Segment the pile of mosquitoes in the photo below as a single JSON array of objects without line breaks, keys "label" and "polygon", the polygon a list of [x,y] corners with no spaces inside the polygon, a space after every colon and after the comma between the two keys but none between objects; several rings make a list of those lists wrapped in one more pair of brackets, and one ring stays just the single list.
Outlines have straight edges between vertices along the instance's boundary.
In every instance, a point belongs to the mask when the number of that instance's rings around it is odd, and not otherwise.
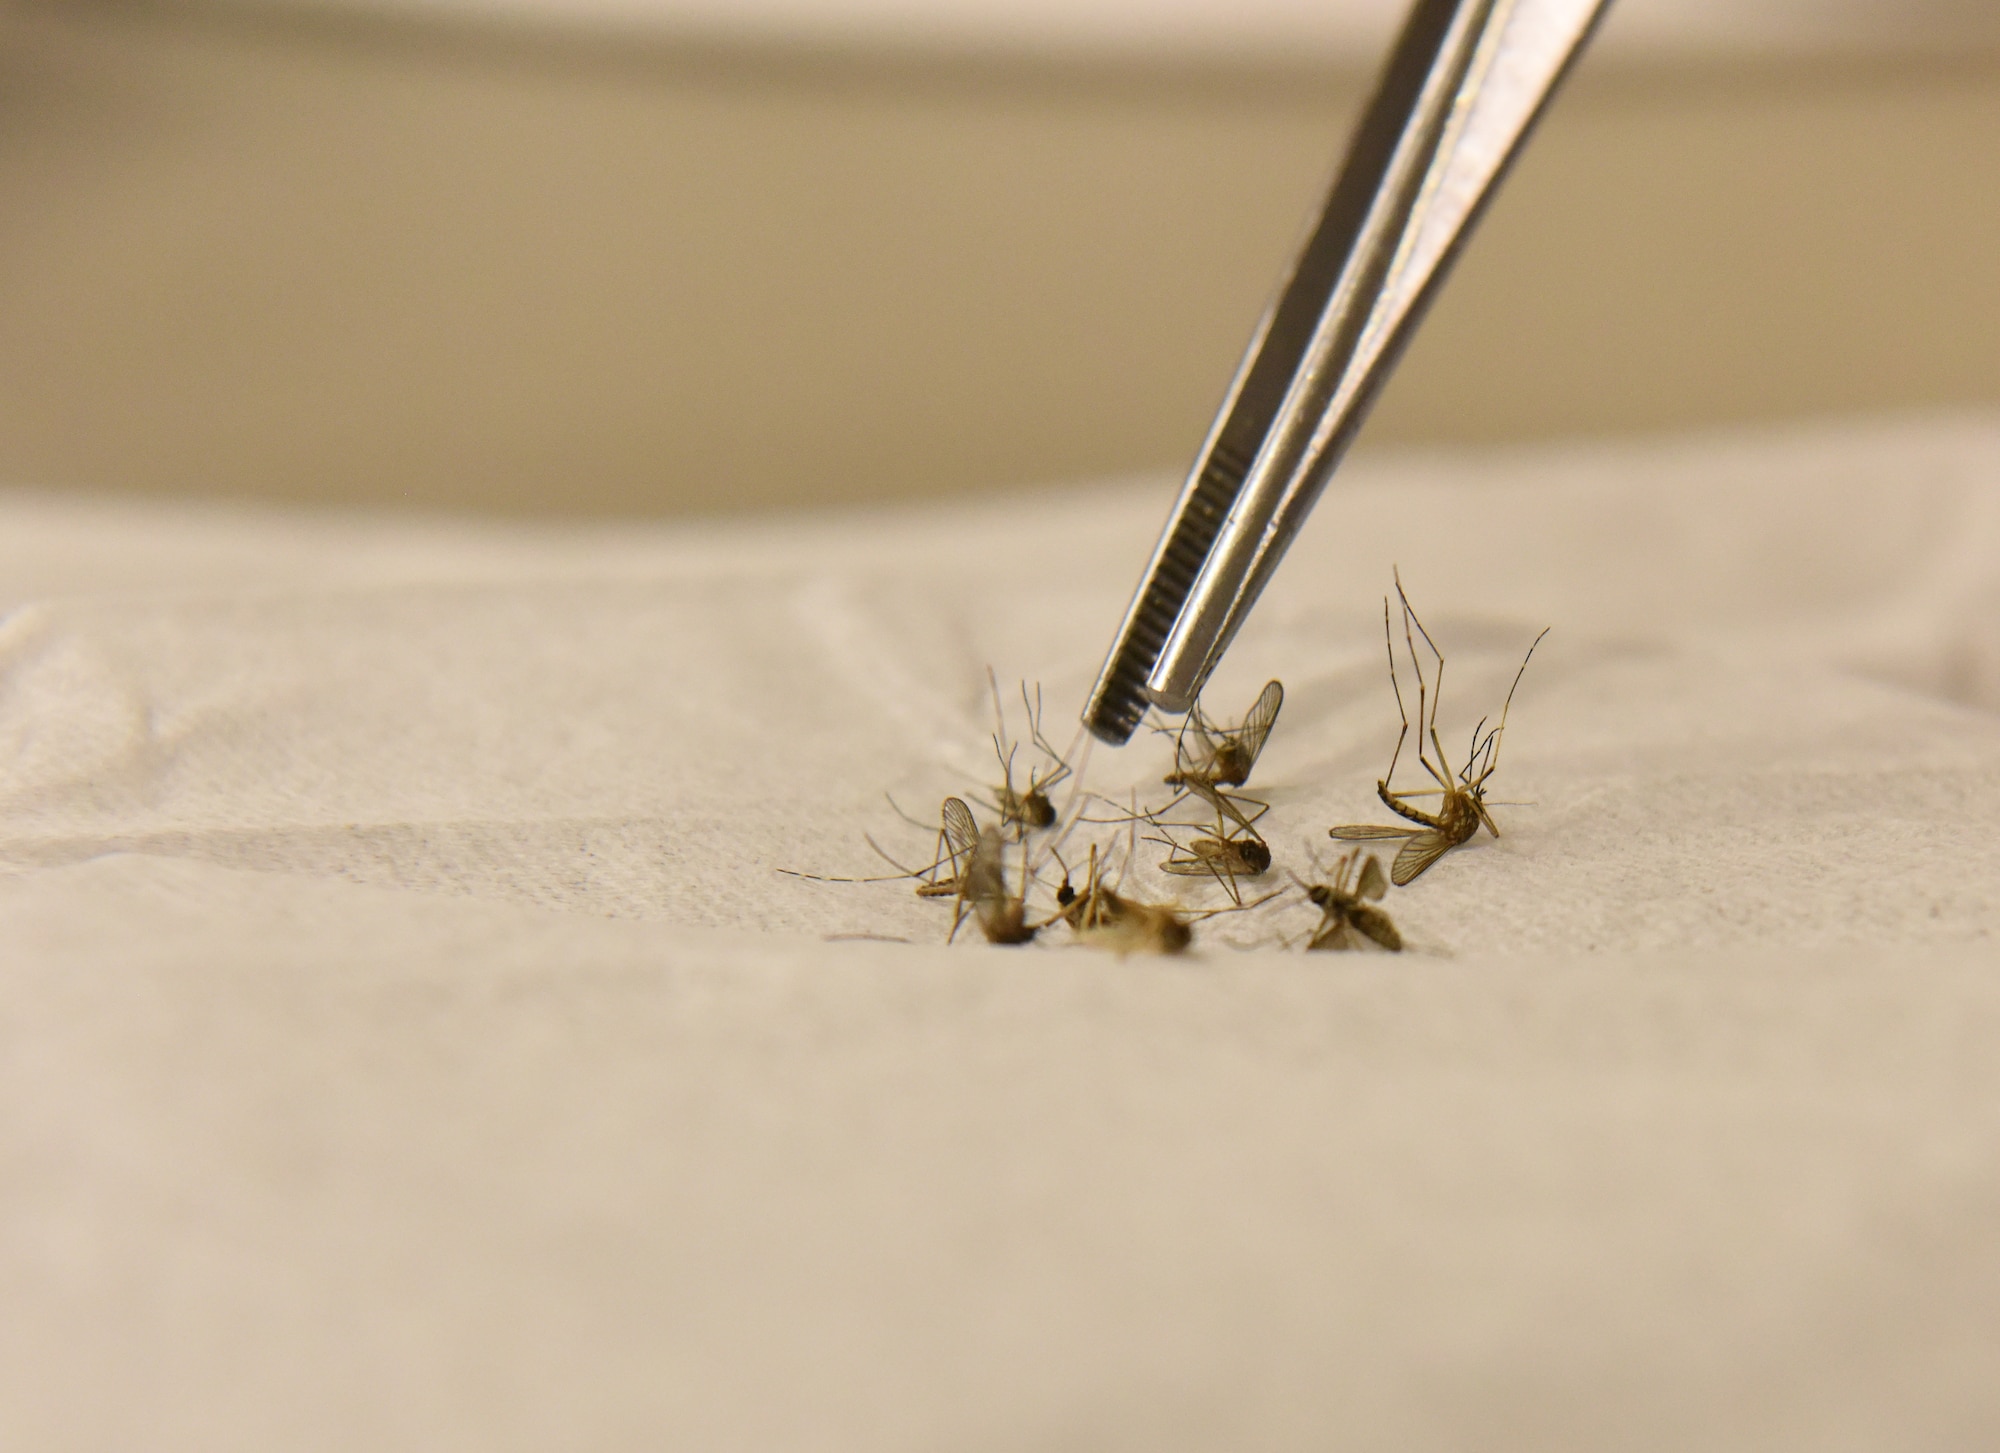
[{"label": "pile of mosquitoes", "polygon": [[[1400,842],[1386,873],[1374,852],[1357,846],[1340,854],[1330,870],[1314,862],[1311,875],[1270,887],[1274,853],[1257,827],[1270,805],[1244,790],[1277,723],[1285,696],[1280,680],[1269,681],[1239,721],[1216,718],[1198,700],[1180,723],[1152,725],[1174,742],[1174,766],[1161,783],[1170,792],[1159,804],[1122,803],[1082,789],[1068,759],[1042,733],[1039,691],[1021,687],[1031,746],[1041,762],[1016,786],[1017,745],[1007,739],[997,680],[989,669],[996,719],[993,743],[1002,779],[988,799],[948,796],[942,802],[931,861],[906,867],[869,836],[868,845],[896,872],[871,877],[839,878],[781,868],[791,876],[841,883],[913,882],[916,896],[951,906],[947,942],[971,925],[989,944],[1019,946],[1059,931],[1075,943],[1116,953],[1183,954],[1193,945],[1197,926],[1217,917],[1309,905],[1318,921],[1303,934],[1307,951],[1402,951],[1405,944],[1385,903],[1390,885],[1403,890],[1482,828],[1499,837],[1487,800],[1513,696],[1546,629],[1531,642],[1495,720],[1481,717],[1462,765],[1454,773],[1436,725],[1445,659],[1396,580],[1400,632],[1389,599],[1384,600],[1384,635],[1401,729],[1376,795],[1398,823],[1332,825],[1328,836],[1341,843]],[[1149,902],[1125,886],[1142,842],[1165,850],[1156,866],[1168,875],[1211,880],[1229,899],[1222,907],[1193,911],[1171,901]],[[1415,757],[1429,783],[1400,789],[1393,785],[1414,721],[1398,666],[1397,635],[1415,678]],[[1054,795],[1067,786],[1061,811]]]}]

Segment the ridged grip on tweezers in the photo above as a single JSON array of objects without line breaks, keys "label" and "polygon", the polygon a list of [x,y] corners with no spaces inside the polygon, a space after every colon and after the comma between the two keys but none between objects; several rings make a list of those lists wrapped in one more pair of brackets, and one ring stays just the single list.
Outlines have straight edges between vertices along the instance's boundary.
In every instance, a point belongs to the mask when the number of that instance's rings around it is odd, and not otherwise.
[{"label": "ridged grip on tweezers", "polygon": [[1113,651],[1087,705],[1083,720],[1095,736],[1115,745],[1129,740],[1151,703],[1145,690],[1147,673],[1155,661],[1248,470],[1249,460],[1219,441],[1204,451],[1201,466],[1190,478],[1145,575],[1146,584],[1132,603]]},{"label": "ridged grip on tweezers", "polygon": [[1605,5],[1606,0],[1417,0],[1324,208],[1276,301],[1261,320],[1127,614],[1083,717],[1091,732],[1114,744],[1127,740],[1150,704],[1184,711],[1231,639],[1345,449],[1491,191]]}]

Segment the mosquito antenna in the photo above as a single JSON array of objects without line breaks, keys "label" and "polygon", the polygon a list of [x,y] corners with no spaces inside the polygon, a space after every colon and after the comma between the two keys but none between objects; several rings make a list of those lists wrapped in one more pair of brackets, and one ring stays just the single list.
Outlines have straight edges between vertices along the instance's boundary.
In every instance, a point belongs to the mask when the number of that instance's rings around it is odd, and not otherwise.
[{"label": "mosquito antenna", "polygon": [[1459,775],[1461,782],[1471,782],[1474,769],[1480,758],[1483,750],[1490,746],[1492,739],[1490,734],[1482,741],[1481,734],[1489,718],[1483,715],[1472,731],[1470,748],[1466,767]]}]

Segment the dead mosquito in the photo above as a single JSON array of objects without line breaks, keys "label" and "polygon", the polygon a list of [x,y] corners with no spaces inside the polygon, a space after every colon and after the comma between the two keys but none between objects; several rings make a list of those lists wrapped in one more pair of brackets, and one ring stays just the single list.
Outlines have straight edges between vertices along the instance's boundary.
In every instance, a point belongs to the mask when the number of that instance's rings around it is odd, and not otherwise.
[{"label": "dead mosquito", "polygon": [[987,673],[995,712],[994,749],[1003,773],[1003,782],[992,789],[996,800],[991,806],[998,815],[1002,828],[1018,836],[1052,826],[1058,816],[1049,792],[1072,774],[1069,762],[1046,739],[1042,731],[1042,704],[1039,683],[1031,700],[1025,681],[1020,690],[1033,746],[1055,765],[1045,774],[1032,770],[1024,787],[1015,787],[1014,766],[1017,744],[1006,739],[1004,714],[995,674],[990,666]]},{"label": "dead mosquito", "polygon": [[[1514,692],[1534,651],[1549,630],[1545,628],[1530,645],[1507,695],[1499,724],[1487,732],[1485,717],[1475,726],[1466,765],[1453,777],[1436,726],[1444,658],[1408,601],[1398,575],[1395,588],[1402,610],[1406,648],[1417,676],[1419,693],[1418,750],[1420,764],[1438,785],[1399,793],[1389,786],[1411,727],[1397,676],[1388,601],[1384,601],[1384,619],[1392,686],[1403,722],[1388,773],[1378,783],[1378,797],[1393,812],[1417,826],[1346,825],[1329,829],[1330,837],[1347,841],[1405,839],[1390,868],[1391,882],[1406,887],[1447,852],[1471,838],[1483,824],[1496,839],[1500,833],[1486,807],[1486,786],[1497,767],[1499,748]],[[1434,656],[1435,667],[1428,685],[1414,642],[1420,637]],[[1410,805],[1409,798],[1438,795],[1442,800],[1435,814]]]},{"label": "dead mosquito", "polygon": [[1269,737],[1283,703],[1283,685],[1275,679],[1267,683],[1238,727],[1221,728],[1207,718],[1197,700],[1183,723],[1175,730],[1175,767],[1164,779],[1166,784],[1181,789],[1181,795],[1198,797],[1216,813],[1218,837],[1232,837],[1229,822],[1254,837],[1254,823],[1268,811],[1268,803],[1223,788],[1241,786],[1247,781]]},{"label": "dead mosquito", "polygon": [[1056,890],[1057,917],[1068,925],[1080,943],[1124,955],[1136,952],[1178,956],[1190,947],[1193,937],[1191,920],[1172,905],[1145,903],[1119,893],[1105,883],[1097,846],[1091,846],[1083,891],[1074,889],[1066,864],[1062,885]]},{"label": "dead mosquito", "polygon": [[[1306,945],[1308,951],[1359,949],[1365,939],[1392,953],[1403,951],[1402,938],[1386,911],[1372,905],[1384,897],[1388,887],[1378,859],[1355,848],[1337,861],[1331,883],[1308,884],[1294,878],[1323,917]],[[1357,858],[1360,862],[1358,873],[1354,870]]]},{"label": "dead mosquito", "polygon": [[1233,834],[1219,832],[1217,836],[1199,836],[1184,845],[1168,836],[1146,838],[1170,848],[1170,856],[1159,863],[1160,870],[1172,875],[1192,877],[1211,877],[1225,889],[1234,903],[1242,903],[1238,879],[1259,877],[1270,869],[1272,858],[1270,849],[1263,839],[1252,831],[1245,829]]},{"label": "dead mosquito", "polygon": [[1198,699],[1176,732],[1176,765],[1165,780],[1168,785],[1185,786],[1196,780],[1212,787],[1241,786],[1246,783],[1267,741],[1284,701],[1282,683],[1275,679],[1267,683],[1238,727],[1221,728],[1206,717]]},{"label": "dead mosquito", "polygon": [[958,885],[953,924],[947,942],[953,940],[969,909],[988,943],[1000,945],[1021,945],[1032,941],[1042,926],[1027,921],[1026,897],[1032,878],[1027,860],[1027,844],[1021,841],[1020,891],[1010,890],[1004,857],[1010,840],[997,828],[979,832]]},{"label": "dead mosquito", "polygon": [[[933,861],[921,868],[909,868],[892,856],[868,833],[863,836],[873,850],[898,871],[894,874],[865,877],[837,877],[781,868],[780,873],[813,881],[836,883],[872,883],[916,879],[916,892],[921,897],[959,897],[961,884],[980,833],[977,822],[966,803],[956,796],[943,799]],[[898,814],[915,823],[898,809]]]},{"label": "dead mosquito", "polygon": [[[1275,892],[1245,904],[1239,897],[1233,906],[1189,912],[1172,903],[1150,903],[1133,898],[1106,883],[1106,867],[1093,844],[1082,891],[1074,889],[1066,863],[1063,880],[1055,895],[1059,911],[1055,916],[1068,924],[1079,943],[1125,955],[1139,952],[1173,956],[1185,952],[1192,944],[1194,926],[1216,916],[1256,909],[1279,895]],[[1131,847],[1127,848],[1126,867],[1134,861]]]}]

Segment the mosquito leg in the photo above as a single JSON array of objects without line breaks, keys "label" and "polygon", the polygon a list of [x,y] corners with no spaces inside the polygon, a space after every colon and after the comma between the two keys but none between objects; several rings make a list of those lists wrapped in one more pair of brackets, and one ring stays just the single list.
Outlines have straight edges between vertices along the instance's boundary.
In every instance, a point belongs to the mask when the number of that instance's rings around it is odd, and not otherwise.
[{"label": "mosquito leg", "polygon": [[[1427,684],[1420,660],[1415,651],[1411,625],[1414,614],[1405,597],[1402,602],[1406,646],[1418,678],[1419,698],[1418,725],[1419,761],[1434,778],[1438,776],[1425,757],[1425,733],[1434,713],[1434,708],[1428,712]],[[1397,584],[1399,597],[1403,594],[1399,578]]]},{"label": "mosquito leg", "polygon": [[[1449,792],[1451,784],[1445,773],[1448,769],[1445,754],[1436,744],[1436,718],[1441,700],[1443,658],[1407,600],[1398,577],[1397,586],[1403,604],[1406,645],[1418,676],[1419,690],[1418,748],[1420,764],[1438,785]],[[1436,663],[1427,698],[1426,682],[1411,630],[1412,623],[1431,649]],[[1432,762],[1426,747],[1427,735],[1436,751],[1436,764]]]},{"label": "mosquito leg", "polygon": [[1400,758],[1400,751],[1409,731],[1409,724],[1406,707],[1400,691],[1390,623],[1388,598],[1384,597],[1384,630],[1392,688],[1398,707],[1401,726],[1389,769],[1383,780],[1384,784],[1393,779],[1396,766]]},{"label": "mosquito leg", "polygon": [[1408,600],[1400,581],[1399,569],[1392,568],[1398,594],[1409,617],[1415,624],[1417,629],[1441,665],[1444,658]]},{"label": "mosquito leg", "polygon": [[942,832],[939,833],[937,854],[932,864],[923,869],[911,870],[889,854],[868,834],[864,833],[864,839],[881,858],[906,876],[915,879],[922,879],[925,874],[932,873],[944,862],[944,842]]},{"label": "mosquito leg", "polygon": [[1005,726],[1004,713],[997,684],[997,675],[989,663],[987,670],[990,694],[995,714],[995,723],[996,747],[1000,737],[1005,735]]},{"label": "mosquito leg", "polygon": [[1492,751],[1491,761],[1482,774],[1482,778],[1496,768],[1500,737],[1504,732],[1512,700],[1528,664],[1537,648],[1549,632],[1550,628],[1545,627],[1531,644],[1512,683],[1504,703],[1501,720],[1489,740]]},{"label": "mosquito leg", "polygon": [[[1442,698],[1442,674],[1446,659],[1409,601],[1400,581],[1399,569],[1395,574],[1397,591],[1404,613],[1406,644],[1419,675],[1420,689],[1423,684],[1422,670],[1411,635],[1412,625],[1431,651],[1435,665],[1429,692],[1428,715],[1420,691],[1419,732],[1420,760],[1434,779],[1448,789],[1450,784],[1445,775],[1448,759],[1436,741],[1436,721]],[[1428,735],[1438,758],[1434,767],[1424,759],[1424,740]]]},{"label": "mosquito leg", "polygon": [[[1439,768],[1448,771],[1448,760],[1434,725],[1430,733],[1433,748],[1436,754]],[[1448,780],[1434,771],[1433,775],[1439,781],[1441,786],[1449,787]]]},{"label": "mosquito leg", "polygon": [[1211,856],[1204,860],[1212,877],[1220,884],[1236,906],[1240,907],[1242,902],[1233,866],[1228,864],[1218,864],[1216,858]]},{"label": "mosquito leg", "polygon": [[885,791],[883,795],[895,813],[905,821],[914,826],[927,830],[931,830],[932,824],[913,818],[898,805],[890,794]]}]

